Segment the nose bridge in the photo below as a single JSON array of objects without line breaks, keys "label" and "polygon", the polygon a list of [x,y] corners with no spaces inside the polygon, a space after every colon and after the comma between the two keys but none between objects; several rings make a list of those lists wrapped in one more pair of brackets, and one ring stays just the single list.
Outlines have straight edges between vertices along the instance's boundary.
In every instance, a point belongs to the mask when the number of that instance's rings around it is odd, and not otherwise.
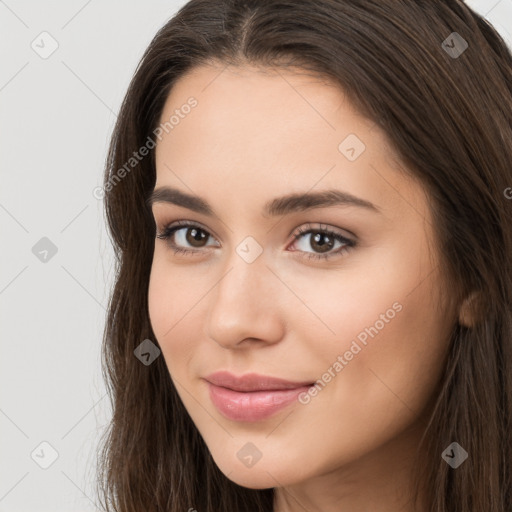
[{"label": "nose bridge", "polygon": [[259,250],[253,240],[245,240],[236,246],[226,260],[225,271],[216,286],[211,298],[207,328],[209,336],[222,345],[233,347],[247,338],[263,340],[269,342],[280,336],[280,321],[274,282],[276,278],[266,265],[263,249]]},{"label": "nose bridge", "polygon": [[263,297],[272,285],[272,277],[274,277],[266,265],[267,263],[266,253],[262,245],[253,236],[247,236],[231,249],[230,253],[226,258],[224,277],[219,281],[217,296],[221,299],[229,299],[231,297],[234,301],[253,306],[258,309],[257,299]]}]

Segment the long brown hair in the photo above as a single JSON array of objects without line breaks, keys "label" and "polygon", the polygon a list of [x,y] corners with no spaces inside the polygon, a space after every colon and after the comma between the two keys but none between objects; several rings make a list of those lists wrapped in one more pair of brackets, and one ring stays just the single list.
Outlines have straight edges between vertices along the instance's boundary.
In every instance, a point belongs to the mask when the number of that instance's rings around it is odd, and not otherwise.
[{"label": "long brown hair", "polygon": [[[382,127],[410,174],[418,178],[428,192],[447,285],[458,304],[473,292],[477,322],[471,326],[454,324],[449,355],[423,438],[429,457],[418,470],[417,479],[427,490],[432,512],[510,512],[512,508],[512,304],[512,55],[497,30],[460,0],[191,0],[159,30],[142,57],[123,102],[108,152],[104,181],[104,208],[116,257],[116,276],[104,334],[102,367],[114,413],[98,454],[99,469],[98,488],[103,508],[120,512],[247,511],[270,512],[273,505],[273,489],[254,490],[238,486],[220,472],[173,386],[163,356],[146,366],[134,356],[134,350],[146,338],[158,345],[149,322],[147,294],[155,236],[155,223],[145,201],[156,182],[154,150],[128,169],[131,155],[153,138],[168,94],[175,81],[194,67],[206,63],[291,67],[295,66],[336,82],[361,114]],[[442,451],[454,440],[470,454],[468,460],[455,470],[441,458]]]}]

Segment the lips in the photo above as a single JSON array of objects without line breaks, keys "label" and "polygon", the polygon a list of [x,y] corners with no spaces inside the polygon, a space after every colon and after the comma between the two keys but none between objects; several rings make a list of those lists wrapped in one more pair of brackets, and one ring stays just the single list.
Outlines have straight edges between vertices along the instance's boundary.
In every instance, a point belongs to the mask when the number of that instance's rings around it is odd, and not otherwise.
[{"label": "lips", "polygon": [[236,421],[257,421],[265,419],[275,414],[293,403],[301,393],[307,391],[313,383],[306,381],[297,382],[251,373],[238,377],[226,371],[221,371],[210,375],[205,378],[208,384],[210,398],[212,402],[222,415],[229,419]]}]

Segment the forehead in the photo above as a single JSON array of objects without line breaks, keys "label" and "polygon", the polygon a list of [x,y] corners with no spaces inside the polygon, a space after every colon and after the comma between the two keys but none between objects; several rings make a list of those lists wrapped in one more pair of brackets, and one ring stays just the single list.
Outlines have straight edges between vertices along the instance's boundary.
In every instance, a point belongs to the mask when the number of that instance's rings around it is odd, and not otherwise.
[{"label": "forehead", "polygon": [[[226,130],[239,124],[245,126],[244,135],[252,125],[251,133],[258,130],[259,138],[280,129],[288,129],[302,120],[301,132],[310,134],[314,130],[327,133],[337,131],[341,113],[345,125],[361,132],[376,126],[375,123],[360,116],[346,99],[343,90],[332,82],[297,68],[284,69],[247,66],[239,67],[215,65],[204,65],[190,70],[175,83],[168,97],[160,119],[163,124],[176,111],[180,110],[191,96],[197,99],[198,104],[189,117],[200,117],[202,125]],[[269,123],[279,119],[279,123]],[[382,137],[383,133],[376,133]]]},{"label": "forehead", "polygon": [[[291,134],[290,130],[296,127],[293,134],[311,137],[316,133],[333,136],[338,130],[348,128],[362,136],[369,130],[376,128],[375,123],[360,116],[352,106],[339,86],[297,68],[287,69],[205,65],[191,70],[177,81],[172,88],[161,115],[160,122],[165,123],[175,112],[179,112],[191,97],[196,98],[198,105],[185,117],[192,119],[172,128],[173,135],[183,130],[183,126],[194,124],[194,128],[208,130],[209,138],[216,133],[221,137],[227,131],[231,136],[237,133],[237,128],[244,127],[244,131],[238,134],[246,140],[252,135],[257,134],[253,139],[256,144],[278,132]],[[377,130],[373,137],[381,137],[380,143],[385,144],[385,135]],[[286,142],[286,137],[277,141],[283,146]],[[197,135],[206,133],[202,130]],[[343,135],[338,132],[335,137]]]},{"label": "forehead", "polygon": [[[403,207],[403,201],[421,203],[422,189],[403,173],[398,171],[400,164],[384,132],[373,122],[361,116],[352,106],[341,88],[321,78],[299,70],[204,65],[192,70],[177,81],[168,97],[160,119],[162,124],[174,117],[172,127],[156,145],[157,185],[183,183],[192,190],[207,193],[222,188],[238,192],[239,207],[243,207],[248,195],[257,196],[265,188],[266,198],[286,192],[301,192],[315,188],[340,188],[380,206],[383,210]],[[183,108],[192,96],[197,103],[193,109]]]}]

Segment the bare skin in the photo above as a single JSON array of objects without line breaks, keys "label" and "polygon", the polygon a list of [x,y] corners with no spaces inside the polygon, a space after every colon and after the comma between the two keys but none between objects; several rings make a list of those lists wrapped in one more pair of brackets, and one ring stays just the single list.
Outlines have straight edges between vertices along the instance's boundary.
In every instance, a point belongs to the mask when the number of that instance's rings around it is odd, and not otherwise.
[{"label": "bare skin", "polygon": [[[186,409],[202,435],[218,467],[231,480],[250,489],[276,488],[276,512],[391,512],[415,510],[410,502],[414,457],[427,410],[438,383],[448,347],[448,336],[459,312],[447,298],[441,279],[428,199],[421,184],[403,174],[382,130],[356,113],[339,88],[310,76],[279,70],[219,66],[201,66],[181,79],[172,89],[161,118],[163,123],[193,95],[199,104],[159,141],[156,148],[157,189],[166,185],[205,199],[217,216],[211,216],[160,200],[152,205],[158,233],[175,221],[192,221],[204,234],[204,241],[193,243],[193,228],[181,227],[169,240],[156,239],[149,289],[149,317],[171,376]],[[235,421],[224,417],[212,403],[204,377],[221,369],[239,375],[253,372],[294,381],[324,382],[315,395],[306,395],[269,418],[259,421]],[[292,193],[318,192],[329,189],[344,191],[374,204],[376,210],[349,204],[297,210],[275,218],[261,213],[267,201]],[[333,243],[329,260],[307,258],[325,254],[313,237],[326,228],[356,243],[352,248],[330,237],[322,239]],[[249,468],[236,454],[249,442],[262,457]],[[365,149],[351,152],[355,139],[338,148],[351,133],[364,143]],[[196,252],[174,254],[170,243]],[[315,231],[294,239],[298,228]],[[258,255],[252,262],[245,260],[243,254]],[[417,510],[428,510],[426,501]]]}]

